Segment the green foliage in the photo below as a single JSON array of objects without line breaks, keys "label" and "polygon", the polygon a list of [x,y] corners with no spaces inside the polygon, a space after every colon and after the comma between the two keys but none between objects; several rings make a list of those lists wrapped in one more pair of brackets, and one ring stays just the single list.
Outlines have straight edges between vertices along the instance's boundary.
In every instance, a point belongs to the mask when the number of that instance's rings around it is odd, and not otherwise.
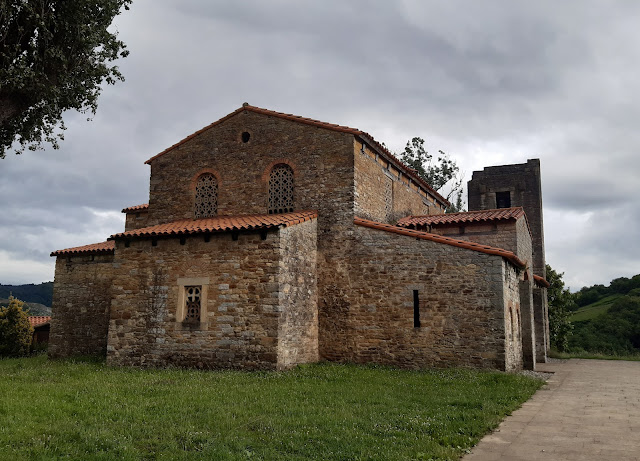
[{"label": "green foliage", "polygon": [[580,308],[572,313],[570,320],[573,322],[577,322],[592,319],[608,311],[615,301],[623,295],[618,294],[614,294],[600,299],[594,303]]},{"label": "green foliage", "polygon": [[569,344],[569,339],[572,333],[573,326],[570,320],[571,311],[574,310],[574,297],[565,286],[562,278],[564,274],[556,272],[548,265],[546,265],[546,278],[550,285],[547,291],[549,315],[549,319],[550,337],[552,345],[559,351],[566,351]]},{"label": "green foliage", "polygon": [[452,204],[446,211],[451,212],[463,211],[464,205],[462,197],[463,191],[462,187],[463,177],[456,162],[449,157],[449,155],[440,150],[439,154],[436,158],[425,149],[424,144],[425,140],[419,137],[415,137],[408,141],[400,158],[406,165],[415,170],[418,175],[437,191],[441,194],[443,189],[450,189],[445,198]]},{"label": "green foliage", "polygon": [[19,143],[18,154],[27,147],[32,150],[39,148],[42,142],[50,142],[56,149],[64,128],[62,114],[65,110],[74,109],[83,113],[88,112],[95,113],[102,82],[112,84],[124,78],[112,62],[128,54],[123,42],[117,39],[116,33],[109,32],[108,28],[123,7],[127,9],[132,0],[8,0],[0,3],[0,159],[15,142]]},{"label": "green foliage", "polygon": [[634,276],[630,279],[626,277],[620,277],[612,280],[608,288],[601,284],[594,285],[590,287],[583,287],[577,294],[576,303],[580,308],[594,303],[604,298],[615,294],[619,294],[623,295],[629,293],[630,291],[640,289],[640,274]]},{"label": "green foliage", "polygon": [[592,319],[575,323],[575,331],[569,342],[569,350],[573,352],[585,351],[591,353],[598,353],[610,355],[627,355],[640,354],[640,298],[628,295],[617,298],[606,312]]},{"label": "green foliage", "polygon": [[22,308],[23,303],[15,298],[10,297],[8,307],[0,307],[0,357],[13,356],[20,356],[29,354],[33,333],[33,329],[30,324],[27,313]]},{"label": "green foliage", "polygon": [[12,295],[26,303],[36,303],[51,307],[52,303],[53,289],[53,282],[45,282],[38,284],[10,285],[4,285],[0,284],[0,299],[5,299]]},{"label": "green foliage", "polygon": [[305,365],[286,372],[207,372],[188,370],[146,370],[108,367],[100,363],[48,361],[43,356],[29,359],[0,360],[0,395],[12,395],[0,403],[0,447],[5,458],[17,461],[37,459],[103,460],[178,459],[224,460],[239,459],[335,460],[368,459],[457,459],[490,430],[496,427],[504,416],[517,408],[542,385],[541,381],[519,375],[458,369],[411,371],[382,367],[323,364]]}]

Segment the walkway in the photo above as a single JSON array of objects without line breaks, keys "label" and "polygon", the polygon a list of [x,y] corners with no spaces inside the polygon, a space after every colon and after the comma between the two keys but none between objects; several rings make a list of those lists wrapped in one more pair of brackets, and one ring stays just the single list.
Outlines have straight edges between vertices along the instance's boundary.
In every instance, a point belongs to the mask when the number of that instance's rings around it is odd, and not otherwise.
[{"label": "walkway", "polygon": [[573,359],[564,363],[550,363],[538,365],[538,371],[554,372],[547,385],[504,421],[495,432],[484,437],[463,461],[583,460],[610,461],[633,460],[640,461],[640,362],[634,362]]}]

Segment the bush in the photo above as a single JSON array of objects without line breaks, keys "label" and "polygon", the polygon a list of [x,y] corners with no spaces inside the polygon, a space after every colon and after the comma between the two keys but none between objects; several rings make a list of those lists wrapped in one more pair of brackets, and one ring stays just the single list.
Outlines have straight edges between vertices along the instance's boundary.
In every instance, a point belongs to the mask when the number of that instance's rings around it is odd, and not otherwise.
[{"label": "bush", "polygon": [[0,308],[0,356],[21,356],[29,353],[33,335],[33,329],[30,324],[27,313],[22,308],[24,303],[10,296],[8,306]]}]

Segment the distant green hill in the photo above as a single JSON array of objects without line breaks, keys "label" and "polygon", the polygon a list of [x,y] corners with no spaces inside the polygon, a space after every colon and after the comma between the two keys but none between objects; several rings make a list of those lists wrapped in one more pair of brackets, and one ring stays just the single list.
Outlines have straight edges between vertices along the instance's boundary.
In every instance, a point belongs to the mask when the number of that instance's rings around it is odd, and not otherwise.
[{"label": "distant green hill", "polygon": [[[23,309],[27,311],[30,316],[50,316],[52,311],[51,307],[38,303],[24,302]],[[6,307],[9,303],[9,299],[0,299],[0,307]]]},{"label": "distant green hill", "polygon": [[628,295],[612,295],[577,311],[572,320],[573,328],[572,334],[569,338],[569,352],[581,352],[598,353],[608,355],[640,355],[640,297],[633,291]]},{"label": "distant green hill", "polygon": [[10,295],[24,302],[41,304],[45,306],[51,307],[52,303],[53,289],[53,282],[47,282],[39,284],[11,285],[4,285],[0,284],[0,299],[8,299]]},{"label": "distant green hill", "polygon": [[572,314],[569,320],[572,322],[578,322],[593,319],[604,313],[606,313],[616,300],[623,296],[622,294],[614,294],[602,298],[599,300],[593,303],[580,308]]}]

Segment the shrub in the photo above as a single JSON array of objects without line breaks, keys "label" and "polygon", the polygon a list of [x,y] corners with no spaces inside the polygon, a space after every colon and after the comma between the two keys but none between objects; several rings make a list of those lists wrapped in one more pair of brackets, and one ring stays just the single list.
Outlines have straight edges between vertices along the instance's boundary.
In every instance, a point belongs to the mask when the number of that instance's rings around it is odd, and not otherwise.
[{"label": "shrub", "polygon": [[10,297],[8,306],[0,308],[0,356],[17,356],[26,355],[29,353],[33,335],[33,329],[30,324],[27,313],[22,308],[24,303],[16,298]]}]

